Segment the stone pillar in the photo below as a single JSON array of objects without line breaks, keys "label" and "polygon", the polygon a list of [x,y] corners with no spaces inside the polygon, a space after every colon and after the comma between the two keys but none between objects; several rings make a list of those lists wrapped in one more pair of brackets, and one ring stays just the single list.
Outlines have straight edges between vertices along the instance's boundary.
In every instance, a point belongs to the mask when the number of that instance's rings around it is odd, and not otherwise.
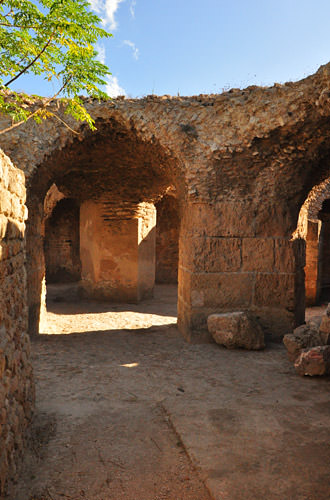
[{"label": "stone pillar", "polygon": [[234,210],[240,208],[240,204],[220,202],[216,204],[206,203],[191,203],[183,208],[179,248],[178,323],[180,330],[188,341],[195,342],[211,341],[211,337],[207,329],[207,318],[211,313],[245,310],[252,306],[254,281],[253,274],[242,269],[242,235],[248,235],[251,229],[246,219],[246,213],[239,214]]},{"label": "stone pillar", "polygon": [[290,241],[290,235],[286,236],[288,224],[284,216],[277,207],[255,207],[253,200],[243,200],[237,201],[225,200],[214,203],[191,203],[184,207],[180,238],[179,273],[178,326],[188,341],[203,342],[210,338],[207,329],[207,317],[213,313],[240,311],[250,311],[256,318],[269,336],[275,338],[283,335],[297,324],[304,322],[304,240]]},{"label": "stone pillar", "polygon": [[320,237],[320,264],[319,268],[320,272],[319,281],[320,293],[325,291],[329,291],[330,285],[330,213],[320,211],[320,217],[322,221],[322,227]]},{"label": "stone pillar", "polygon": [[166,195],[156,204],[157,214],[156,243],[156,282],[159,283],[177,284],[178,280],[178,249],[180,226],[180,217],[178,200],[172,195]]},{"label": "stone pillar", "polygon": [[46,309],[45,265],[43,243],[43,227],[42,223],[43,217],[43,206],[41,200],[28,196],[28,218],[26,226],[26,246],[27,258],[26,262],[27,278],[27,294],[28,310],[29,312],[28,319],[29,324],[28,329],[30,336],[38,335],[40,325],[43,321]]},{"label": "stone pillar", "polygon": [[307,220],[306,243],[306,255],[305,278],[306,300],[306,305],[315,305],[319,297],[320,292],[319,273],[319,240],[321,221],[315,221]]},{"label": "stone pillar", "polygon": [[82,203],[80,211],[80,254],[82,269],[82,290],[86,296],[103,300],[135,303],[145,298],[152,296],[155,278],[155,239],[156,211],[154,205],[147,203],[134,204],[130,203],[120,203],[116,204],[105,201],[94,201],[90,200]]}]

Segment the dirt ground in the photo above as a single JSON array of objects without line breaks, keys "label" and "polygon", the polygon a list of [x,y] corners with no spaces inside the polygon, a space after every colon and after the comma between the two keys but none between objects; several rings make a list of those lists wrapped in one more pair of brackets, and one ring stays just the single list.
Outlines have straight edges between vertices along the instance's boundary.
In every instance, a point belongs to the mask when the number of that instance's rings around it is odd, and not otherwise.
[{"label": "dirt ground", "polygon": [[50,286],[47,322],[40,337],[33,342],[33,359],[37,390],[36,413],[30,450],[26,457],[19,482],[12,491],[10,500],[200,500],[212,499],[221,500],[329,500],[330,468],[329,378],[315,379],[298,377],[287,360],[284,348],[278,344],[269,345],[264,352],[229,351],[214,344],[192,345],[185,343],[176,328],[176,289],[170,286],[159,286],[155,298],[138,305],[114,305],[92,302],[64,302],[65,288]]}]

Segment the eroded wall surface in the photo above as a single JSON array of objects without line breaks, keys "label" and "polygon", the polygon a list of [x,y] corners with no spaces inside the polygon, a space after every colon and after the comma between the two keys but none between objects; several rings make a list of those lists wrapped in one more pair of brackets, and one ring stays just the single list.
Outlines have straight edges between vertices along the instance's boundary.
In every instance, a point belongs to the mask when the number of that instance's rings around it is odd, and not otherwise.
[{"label": "eroded wall surface", "polygon": [[80,281],[81,272],[79,236],[79,207],[74,200],[65,198],[58,202],[49,218],[45,222],[45,236],[44,244],[46,271],[46,279],[47,283],[66,282]]},{"label": "eroded wall surface", "polygon": [[179,241],[180,223],[179,205],[177,199],[171,195],[166,195],[156,204],[157,214],[156,239],[156,282],[161,283],[176,284],[178,280]]},{"label": "eroded wall surface", "polygon": [[32,378],[32,370],[30,360],[30,344],[27,331],[26,271],[24,266],[25,256],[25,243],[24,239],[26,211],[25,203],[25,181],[23,172],[14,167],[0,149],[0,276],[1,280],[0,303],[0,498],[4,493],[8,478],[12,478],[15,474],[24,445],[25,431],[30,421],[34,398],[34,388]]}]

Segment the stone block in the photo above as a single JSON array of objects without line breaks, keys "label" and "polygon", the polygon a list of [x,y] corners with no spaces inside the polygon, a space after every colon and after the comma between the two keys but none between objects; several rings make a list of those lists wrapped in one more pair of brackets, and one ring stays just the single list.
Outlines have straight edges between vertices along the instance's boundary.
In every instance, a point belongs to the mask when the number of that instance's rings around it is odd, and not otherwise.
[{"label": "stone block", "polygon": [[11,196],[9,192],[1,188],[1,185],[0,188],[0,213],[1,213],[8,216],[11,214]]},{"label": "stone block", "polygon": [[212,335],[216,343],[223,345],[228,348],[243,348],[251,350],[257,350],[265,348],[264,339],[264,335],[260,326],[252,316],[245,312],[228,312],[230,313],[217,314],[213,314],[208,317],[207,322],[209,331]]},{"label": "stone block", "polygon": [[238,271],[241,267],[241,240],[237,238],[196,237],[193,238],[185,237],[181,243],[180,248],[180,257],[182,265],[195,272],[223,272]]},{"label": "stone block", "polygon": [[292,273],[295,271],[295,259],[293,246],[291,241],[286,240],[282,239],[276,239],[275,242],[275,270],[279,272]]},{"label": "stone block", "polygon": [[256,277],[254,303],[257,306],[261,306],[276,307],[280,306],[284,307],[290,311],[294,311],[295,285],[295,278],[294,274],[261,273],[258,273]]},{"label": "stone block", "polygon": [[24,203],[25,199],[25,195],[26,191],[24,181],[25,181],[25,177],[23,171],[17,169],[11,168],[9,171],[8,188],[10,192],[16,194]]},{"label": "stone block", "polygon": [[330,374],[330,346],[317,346],[302,351],[295,363],[294,366],[297,373],[302,376],[320,376]]},{"label": "stone block", "polygon": [[248,238],[244,238],[242,242],[242,267],[243,271],[265,271],[272,272],[274,268],[274,239]]},{"label": "stone block", "polygon": [[206,273],[200,274],[196,273],[191,275],[191,290],[200,292],[198,300],[202,303],[201,307],[208,307],[227,310],[230,308],[248,308],[252,301],[253,287],[253,276],[248,273]]},{"label": "stone block", "polygon": [[191,204],[186,208],[181,225],[181,231],[189,236],[233,237],[254,237],[254,231],[253,227],[254,209],[250,202],[235,201],[230,200],[214,203],[216,204],[200,203]]}]

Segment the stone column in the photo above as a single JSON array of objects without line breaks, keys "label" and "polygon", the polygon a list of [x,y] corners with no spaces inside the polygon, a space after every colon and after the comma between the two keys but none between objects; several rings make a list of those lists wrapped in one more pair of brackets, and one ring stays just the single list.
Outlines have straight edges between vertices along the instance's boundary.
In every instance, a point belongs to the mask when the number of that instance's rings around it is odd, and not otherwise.
[{"label": "stone column", "polygon": [[307,220],[306,241],[306,255],[305,278],[306,300],[306,304],[310,306],[315,305],[319,297],[320,292],[319,273],[319,238],[321,225],[321,221],[315,221]]},{"label": "stone column", "polygon": [[122,302],[131,302],[135,303],[146,297],[152,296],[155,278],[155,239],[156,211],[154,205],[147,203],[115,203],[104,201],[94,201],[90,200],[82,203],[80,211],[80,254],[82,269],[82,288],[85,295],[92,298]]},{"label": "stone column", "polygon": [[28,301],[29,321],[28,331],[31,336],[38,335],[40,325],[43,321],[46,309],[45,265],[43,243],[43,229],[42,225],[43,213],[43,206],[41,201],[30,196],[27,198],[28,210],[28,218],[26,226],[26,247],[27,259],[26,263],[27,277],[27,297]]},{"label": "stone column", "polygon": [[184,208],[180,236],[178,322],[180,330],[189,341],[202,342],[209,339],[206,322],[209,315],[215,313],[242,311],[250,311],[256,318],[269,336],[277,338],[304,321],[304,240],[290,241],[285,211],[281,212],[281,208],[276,206],[256,206],[253,200],[242,199],[237,201],[225,200],[214,203],[190,203]]},{"label": "stone column", "polygon": [[254,282],[253,275],[242,269],[242,235],[248,236],[252,230],[247,220],[248,215],[241,210],[241,205],[233,202],[219,202],[214,204],[208,203],[191,203],[184,207],[182,215],[179,249],[178,326],[187,340],[193,342],[201,342],[210,341],[211,337],[207,330],[207,315],[218,312],[245,310],[250,308],[252,303]]},{"label": "stone column", "polygon": [[330,213],[322,211],[319,214],[321,221],[322,226],[320,234],[320,247],[319,252],[320,262],[319,269],[320,273],[319,278],[319,293],[321,294],[325,289],[329,290],[330,282]]}]

